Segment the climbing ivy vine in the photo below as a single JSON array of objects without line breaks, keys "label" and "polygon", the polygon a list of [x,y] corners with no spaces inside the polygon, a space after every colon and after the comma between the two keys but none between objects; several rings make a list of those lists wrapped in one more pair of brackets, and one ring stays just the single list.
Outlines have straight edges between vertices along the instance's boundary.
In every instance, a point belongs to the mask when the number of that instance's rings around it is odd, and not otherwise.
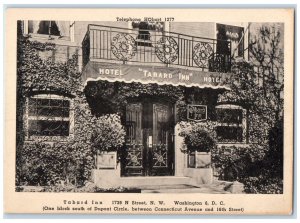
[{"label": "climbing ivy vine", "polygon": [[[96,119],[91,113],[83,91],[83,87],[81,83],[81,75],[78,69],[78,54],[75,53],[72,57],[65,62],[60,62],[54,61],[52,57],[44,58],[40,54],[50,52],[56,49],[56,45],[52,43],[44,43],[33,41],[21,35],[18,36],[17,61],[17,151],[16,155],[17,165],[17,170],[16,185],[22,185],[26,184],[35,185],[51,185],[63,182],[78,184],[82,184],[90,177],[90,171],[93,166],[93,155],[90,140],[92,134],[92,130],[97,123]],[[25,105],[26,99],[32,95],[40,93],[62,95],[71,98],[74,102],[74,133],[75,137],[69,137],[68,140],[61,140],[52,141],[47,138],[39,137],[32,141],[25,138],[28,129],[24,128],[24,115],[26,107]]]}]

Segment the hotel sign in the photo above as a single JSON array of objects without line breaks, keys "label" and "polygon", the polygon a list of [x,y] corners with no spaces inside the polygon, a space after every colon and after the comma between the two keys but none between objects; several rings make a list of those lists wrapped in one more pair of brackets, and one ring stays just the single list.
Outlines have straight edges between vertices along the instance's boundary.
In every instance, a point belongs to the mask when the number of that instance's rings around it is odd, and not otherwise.
[{"label": "hotel sign", "polygon": [[187,119],[189,120],[198,121],[202,121],[207,119],[207,106],[203,105],[188,105],[187,110]]},{"label": "hotel sign", "polygon": [[231,74],[225,73],[207,72],[199,70],[189,70],[180,68],[170,67],[144,66],[129,65],[117,64],[101,63],[90,61],[86,66],[83,73],[83,77],[84,81],[106,80],[112,82],[119,81],[127,83],[137,82],[145,84],[149,84],[153,83],[161,85],[166,85],[194,87],[198,87],[203,88],[207,87],[212,88],[228,88],[227,84]]}]

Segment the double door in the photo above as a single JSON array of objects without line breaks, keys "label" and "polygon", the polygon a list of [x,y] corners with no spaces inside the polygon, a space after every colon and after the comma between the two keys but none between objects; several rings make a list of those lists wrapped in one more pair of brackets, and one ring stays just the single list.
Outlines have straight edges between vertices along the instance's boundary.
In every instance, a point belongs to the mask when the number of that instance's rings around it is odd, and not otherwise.
[{"label": "double door", "polygon": [[160,176],[173,175],[174,171],[174,148],[173,144],[174,118],[174,112],[172,104],[166,103],[161,103],[150,101],[145,101],[141,102],[136,102],[128,104],[126,108],[126,147],[124,151],[122,162],[122,176]]}]

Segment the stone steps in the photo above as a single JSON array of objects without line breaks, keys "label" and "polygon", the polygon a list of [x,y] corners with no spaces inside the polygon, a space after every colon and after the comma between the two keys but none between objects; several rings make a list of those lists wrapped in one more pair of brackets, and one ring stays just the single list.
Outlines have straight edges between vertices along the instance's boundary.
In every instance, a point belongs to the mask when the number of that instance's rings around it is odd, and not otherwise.
[{"label": "stone steps", "polygon": [[176,193],[174,194],[183,193],[195,193],[212,194],[229,194],[231,193],[223,190],[212,190],[200,188],[187,188],[185,189],[165,189],[147,190],[141,190],[141,193]]},{"label": "stone steps", "polygon": [[144,186],[155,186],[174,185],[172,186],[179,185],[188,185],[192,183],[192,179],[189,177],[185,177],[167,176],[155,176],[151,177],[121,177],[119,180],[120,185],[124,187],[136,187],[140,188]]}]

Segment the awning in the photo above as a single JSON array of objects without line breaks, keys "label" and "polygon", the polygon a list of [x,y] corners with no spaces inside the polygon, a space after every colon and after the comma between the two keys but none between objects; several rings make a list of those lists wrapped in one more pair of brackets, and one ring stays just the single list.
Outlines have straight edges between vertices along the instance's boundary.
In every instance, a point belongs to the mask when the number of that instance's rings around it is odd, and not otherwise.
[{"label": "awning", "polygon": [[85,84],[89,81],[94,81],[103,80],[111,82],[115,82],[118,81],[128,83],[137,82],[145,84],[151,84],[181,86],[191,87],[208,88],[219,89],[221,88],[226,89],[230,89],[228,85],[230,79],[232,74],[226,73],[209,72],[197,70],[191,70],[174,67],[165,67],[137,65],[119,64],[105,63],[101,62],[89,61],[87,65],[85,66],[82,77]]}]

